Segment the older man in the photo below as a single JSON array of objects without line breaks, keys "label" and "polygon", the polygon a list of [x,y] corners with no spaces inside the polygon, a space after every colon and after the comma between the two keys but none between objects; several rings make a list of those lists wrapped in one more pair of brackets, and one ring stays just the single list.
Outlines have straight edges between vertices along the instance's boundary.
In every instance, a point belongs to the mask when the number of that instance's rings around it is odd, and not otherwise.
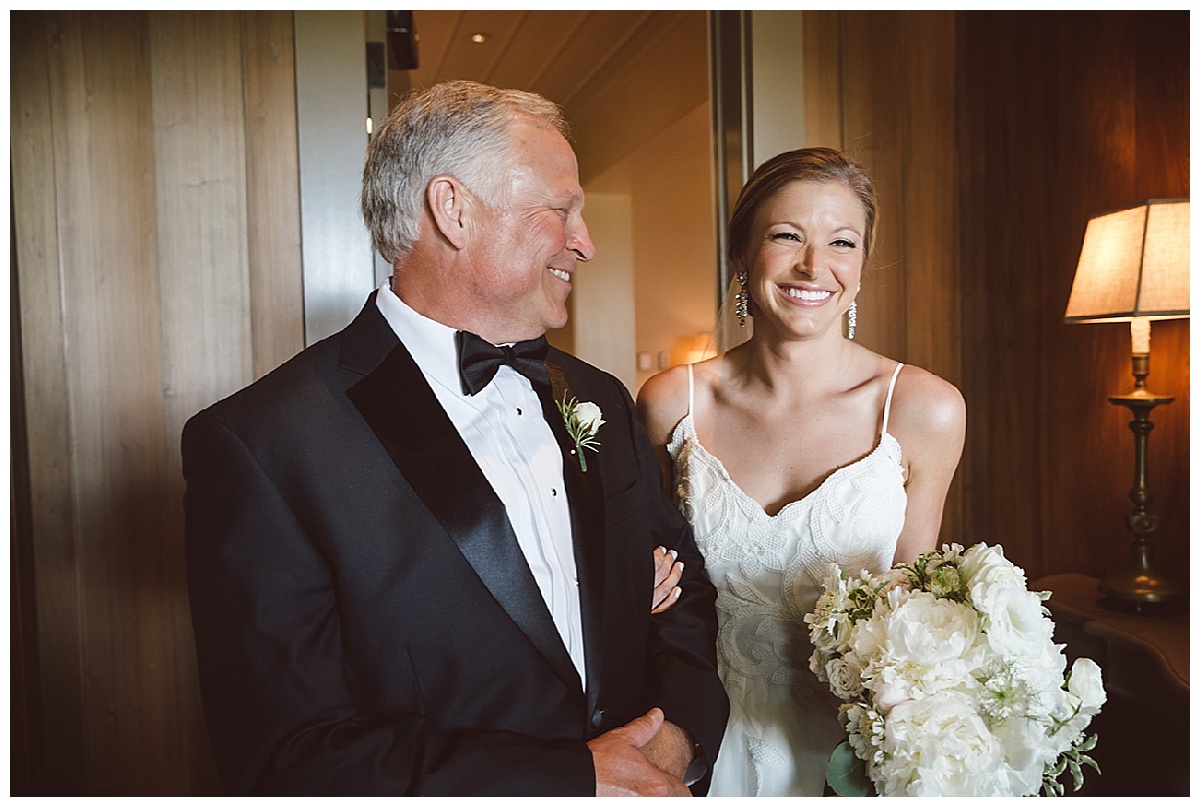
[{"label": "older man", "polygon": [[[582,216],[583,194],[558,107],[536,95],[453,81],[410,96],[374,135],[364,169],[362,208],[375,245],[395,271],[346,329],[306,350],[255,384],[191,418],[183,434],[189,583],[202,692],[218,767],[229,792],[321,794],[680,794],[704,791],[729,708],[714,662],[715,598],[686,522],[662,495],[658,469],[627,392],[615,378],[545,344],[544,331],[565,325],[573,272],[595,252]],[[652,549],[672,547],[684,565],[680,602],[667,612],[651,614]]]}]

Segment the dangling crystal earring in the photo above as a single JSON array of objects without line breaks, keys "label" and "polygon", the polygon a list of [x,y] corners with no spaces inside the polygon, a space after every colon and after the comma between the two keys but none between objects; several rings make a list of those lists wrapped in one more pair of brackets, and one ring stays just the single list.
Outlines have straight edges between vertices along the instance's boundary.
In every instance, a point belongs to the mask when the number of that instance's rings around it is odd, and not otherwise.
[{"label": "dangling crystal earring", "polygon": [[735,297],[735,311],[740,327],[745,327],[746,319],[749,313],[748,274],[745,271],[737,274],[736,278],[740,288]]},{"label": "dangling crystal earring", "polygon": [[848,339],[853,340],[855,336],[855,330],[857,322],[857,303],[856,300],[851,302],[847,312],[848,320],[847,335]]}]

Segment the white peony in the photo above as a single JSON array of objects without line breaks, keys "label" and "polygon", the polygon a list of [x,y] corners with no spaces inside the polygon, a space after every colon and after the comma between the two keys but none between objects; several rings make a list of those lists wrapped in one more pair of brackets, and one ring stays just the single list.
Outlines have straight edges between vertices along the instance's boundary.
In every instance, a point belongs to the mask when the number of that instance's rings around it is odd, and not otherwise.
[{"label": "white peony", "polygon": [[960,692],[944,691],[928,698],[909,701],[897,706],[886,718],[881,749],[886,759],[876,768],[873,776],[878,792],[887,796],[973,796],[1004,795],[997,785],[998,778],[1007,778],[1002,772],[1004,764],[1003,747],[976,712],[972,699]]},{"label": "white peony", "polygon": [[973,609],[960,603],[936,597],[928,592],[916,591],[900,596],[889,592],[889,602],[895,602],[894,610],[858,625],[851,643],[852,650],[864,659],[863,674],[866,684],[872,691],[880,708],[885,711],[906,699],[928,695],[959,684],[979,665],[981,638],[979,617]]}]

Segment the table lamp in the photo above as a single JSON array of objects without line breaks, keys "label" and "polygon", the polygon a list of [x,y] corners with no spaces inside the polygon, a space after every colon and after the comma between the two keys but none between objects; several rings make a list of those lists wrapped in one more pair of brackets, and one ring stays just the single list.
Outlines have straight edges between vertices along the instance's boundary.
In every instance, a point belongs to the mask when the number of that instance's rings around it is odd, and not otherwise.
[{"label": "table lamp", "polygon": [[1134,506],[1125,523],[1133,535],[1131,568],[1104,576],[1099,586],[1106,603],[1140,612],[1172,608],[1186,602],[1187,589],[1157,574],[1150,559],[1150,540],[1157,526],[1157,517],[1147,510],[1153,498],[1147,487],[1148,436],[1154,425],[1148,416],[1155,407],[1172,403],[1173,398],[1152,394],[1145,385],[1149,369],[1151,320],[1189,317],[1189,199],[1151,199],[1089,220],[1064,319],[1066,323],[1131,322],[1133,391],[1107,399],[1113,404],[1130,408],[1133,418],[1128,426],[1134,435],[1134,481],[1129,497]]}]

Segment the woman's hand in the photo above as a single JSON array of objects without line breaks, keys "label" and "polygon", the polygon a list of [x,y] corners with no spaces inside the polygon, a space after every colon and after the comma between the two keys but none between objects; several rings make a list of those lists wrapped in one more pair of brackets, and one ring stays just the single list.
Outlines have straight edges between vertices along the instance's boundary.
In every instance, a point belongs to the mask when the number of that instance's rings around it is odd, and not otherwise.
[{"label": "woman's hand", "polygon": [[660,546],[653,551],[653,560],[655,568],[655,582],[652,601],[652,614],[665,612],[676,603],[681,593],[678,585],[684,568],[684,563],[676,561],[677,553],[673,550],[668,550]]}]

